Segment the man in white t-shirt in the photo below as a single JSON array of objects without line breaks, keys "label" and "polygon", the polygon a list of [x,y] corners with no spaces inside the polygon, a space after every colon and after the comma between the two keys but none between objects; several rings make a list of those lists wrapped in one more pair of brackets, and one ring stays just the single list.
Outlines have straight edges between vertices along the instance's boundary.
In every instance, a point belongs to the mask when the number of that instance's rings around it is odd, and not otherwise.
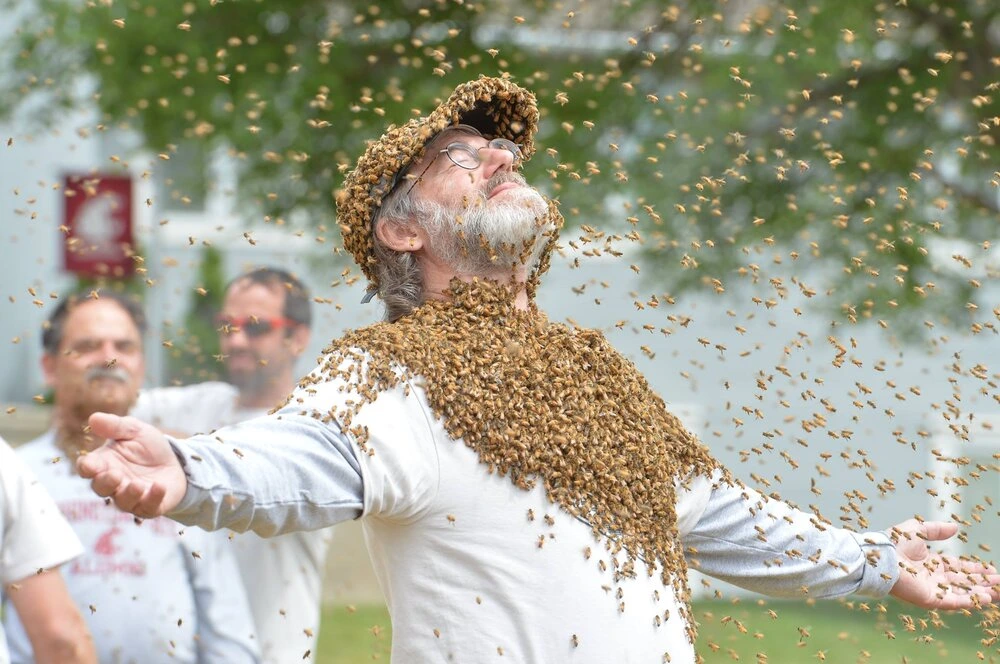
[{"label": "man in white t-shirt", "polygon": [[[35,653],[35,661],[68,664],[92,664],[97,662],[94,646],[86,625],[73,601],[57,568],[83,552],[80,542],[49,496],[7,443],[0,437],[0,595],[4,612],[14,610],[28,629],[28,637]],[[10,661],[4,631],[0,628],[0,664],[6,664]]]},{"label": "man in white t-shirt", "polygon": [[[296,386],[296,363],[310,341],[311,308],[308,290],[297,277],[282,269],[262,266],[236,277],[226,288],[223,305],[217,318],[222,356],[229,383],[209,382],[188,386],[143,390],[131,415],[184,436],[202,433],[264,415],[288,396]],[[331,531],[327,529],[264,539],[253,533],[227,533],[253,614],[258,643],[265,663],[285,664],[313,661],[319,629],[323,572]]]},{"label": "man in white t-shirt", "polygon": [[[135,520],[97,498],[75,470],[75,459],[99,444],[84,429],[89,415],[97,410],[126,414],[134,402],[143,377],[142,332],[145,322],[139,304],[127,296],[108,293],[69,296],[52,313],[43,332],[42,369],[54,396],[51,430],[16,451],[52,497],[82,543],[84,553],[61,569],[70,593],[90,628],[99,661],[120,664],[163,662],[194,664],[252,663],[260,660],[248,604],[230,552],[218,537],[196,528],[182,528],[168,519]],[[4,616],[12,662],[25,664],[37,657],[27,636],[33,625],[11,613]]]},{"label": "man in white t-shirt", "polygon": [[739,484],[679,422],[638,372],[596,332],[550,323],[532,301],[562,220],[557,211],[515,171],[532,152],[539,114],[532,94],[507,79],[481,78],[462,85],[431,114],[394,127],[368,146],[337,200],[344,243],[386,307],[386,321],[334,340],[320,364],[275,414],[185,440],[173,440],[137,419],[98,414],[90,419],[94,432],[112,441],[77,463],[97,493],[137,516],[167,515],[184,523],[255,531],[264,536],[316,528],[359,516],[392,619],[395,662],[616,662],[689,664],[695,660],[686,567],[765,593],[787,597],[886,596],[934,609],[967,609],[999,600],[995,569],[937,554],[927,544],[956,534],[957,525],[909,520],[886,532],[852,533]]}]

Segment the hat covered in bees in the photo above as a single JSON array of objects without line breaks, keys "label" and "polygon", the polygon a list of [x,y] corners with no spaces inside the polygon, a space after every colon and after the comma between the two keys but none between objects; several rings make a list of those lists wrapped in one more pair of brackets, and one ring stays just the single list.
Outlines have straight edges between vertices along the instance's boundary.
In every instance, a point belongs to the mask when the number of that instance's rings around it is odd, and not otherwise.
[{"label": "hat covered in bees", "polygon": [[538,112],[534,94],[505,78],[480,77],[457,87],[448,99],[426,116],[413,119],[403,125],[390,127],[380,138],[369,145],[345,180],[343,191],[337,202],[338,223],[342,231],[344,246],[353,256],[373,287],[378,286],[373,256],[372,220],[384,197],[390,193],[408,167],[420,158],[426,145],[445,128],[459,124],[469,125],[479,130],[486,138],[505,138],[518,144],[526,161],[534,151],[533,138],[537,130]]}]

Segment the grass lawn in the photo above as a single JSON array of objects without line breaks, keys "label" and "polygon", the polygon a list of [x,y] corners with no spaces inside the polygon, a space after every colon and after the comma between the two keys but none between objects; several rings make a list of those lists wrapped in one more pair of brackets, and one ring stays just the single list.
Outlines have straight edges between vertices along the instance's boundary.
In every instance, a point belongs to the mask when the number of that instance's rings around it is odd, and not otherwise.
[{"label": "grass lawn", "polygon": [[348,664],[377,661],[388,662],[391,649],[391,629],[388,613],[384,605],[360,605],[356,607],[350,606],[335,605],[323,607],[322,617],[317,649],[316,664]]},{"label": "grass lawn", "polygon": [[[994,625],[987,630],[980,626],[981,617],[942,613],[939,620],[924,612],[893,602],[820,602],[816,603],[744,600],[740,602],[722,601],[696,602],[694,612],[700,624],[698,651],[707,664],[738,661],[742,662],[778,664],[821,662],[832,664],[870,664],[946,662],[960,663],[973,662],[1000,663],[1000,642],[991,642],[1000,626]],[[316,664],[350,664],[375,661],[388,662],[391,640],[388,614],[382,605],[352,607],[334,606],[324,608]]]}]

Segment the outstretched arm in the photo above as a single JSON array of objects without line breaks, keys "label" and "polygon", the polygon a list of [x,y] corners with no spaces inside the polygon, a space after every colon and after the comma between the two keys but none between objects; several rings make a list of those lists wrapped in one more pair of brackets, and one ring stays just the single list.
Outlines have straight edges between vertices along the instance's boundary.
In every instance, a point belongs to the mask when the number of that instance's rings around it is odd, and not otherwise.
[{"label": "outstretched arm", "polygon": [[214,434],[170,441],[182,462],[188,478],[188,489],[182,501],[168,514],[174,520],[212,530],[224,527],[239,532],[250,530],[264,537],[293,532],[315,530],[358,517],[362,514],[364,492],[361,471],[352,443],[341,433],[338,425],[300,412],[301,408],[286,408],[276,413],[217,430]]},{"label": "outstretched arm", "polygon": [[363,502],[363,487],[360,467],[352,446],[335,423],[302,414],[301,405],[205,435],[183,440],[170,439],[154,428],[135,419],[98,414],[91,417],[90,425],[96,435],[111,438],[111,442],[78,460],[81,476],[92,478],[92,486],[99,495],[111,497],[119,508],[145,518],[164,514],[180,522],[208,529],[228,528],[238,531],[252,530],[262,536],[317,529],[360,516]]},{"label": "outstretched arm", "polygon": [[692,568],[744,588],[772,596],[825,598],[855,594],[877,597],[890,593],[898,598],[927,608],[958,609],[998,600],[995,586],[999,578],[991,568],[932,554],[924,541],[947,539],[958,530],[953,524],[909,521],[894,528],[892,538],[883,532],[855,533],[832,526],[781,501],[768,498],[746,486],[716,485],[700,518],[690,532],[681,533]]}]

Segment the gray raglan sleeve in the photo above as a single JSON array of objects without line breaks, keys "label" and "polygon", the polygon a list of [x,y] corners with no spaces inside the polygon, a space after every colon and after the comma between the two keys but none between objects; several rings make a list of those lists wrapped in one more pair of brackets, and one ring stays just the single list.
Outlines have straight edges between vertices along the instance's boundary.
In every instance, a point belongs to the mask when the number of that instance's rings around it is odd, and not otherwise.
[{"label": "gray raglan sleeve", "polygon": [[168,516],[184,524],[211,530],[226,528],[239,532],[250,530],[265,537],[292,532],[314,530],[359,517],[363,507],[363,482],[355,447],[334,421],[324,421],[303,413],[302,406],[289,406],[281,411],[218,430],[212,434],[170,441],[188,476],[188,489],[182,501]]},{"label": "gray raglan sleeve", "polygon": [[703,573],[743,588],[770,596],[827,598],[853,594],[872,597],[885,596],[899,578],[898,561],[894,546],[887,534],[880,532],[855,533],[824,523],[815,516],[796,509],[784,502],[769,498],[747,487],[717,482],[695,526],[682,537],[689,565]]}]

